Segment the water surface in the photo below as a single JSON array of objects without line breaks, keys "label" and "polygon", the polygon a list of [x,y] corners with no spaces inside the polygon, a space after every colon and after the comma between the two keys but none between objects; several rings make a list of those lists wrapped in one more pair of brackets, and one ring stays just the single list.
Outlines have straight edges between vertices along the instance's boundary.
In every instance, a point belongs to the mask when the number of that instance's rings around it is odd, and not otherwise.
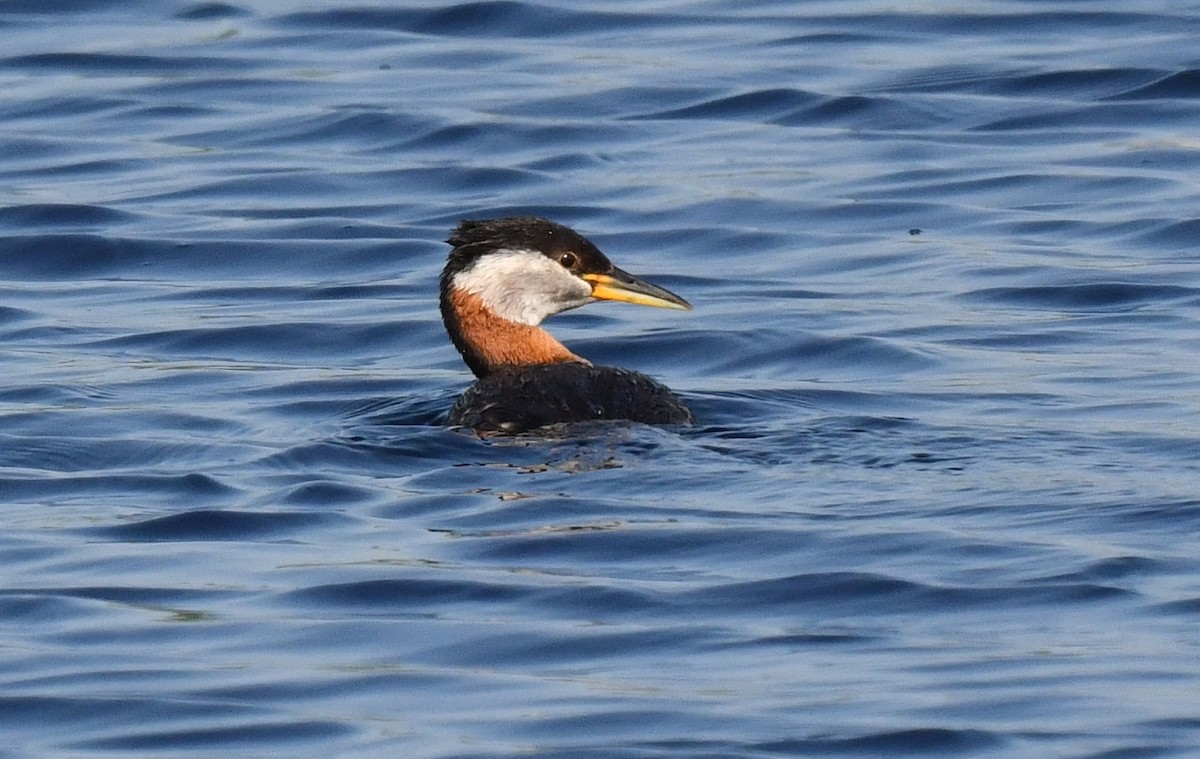
[{"label": "water surface", "polygon": [[[0,723],[7,756],[315,755],[380,757],[1195,756],[1200,745],[1200,341],[1197,261],[1200,149],[1200,7],[1193,3],[931,3],[912,10],[873,2],[484,2],[398,7],[357,3],[13,2],[0,6],[0,353]],[[678,292],[698,307],[691,314],[600,304],[554,318],[549,327],[579,355],[652,373],[680,393],[700,418],[690,429],[595,424],[559,436],[482,440],[438,422],[471,377],[447,341],[435,306],[445,238],[458,219],[541,213],[585,232],[621,266]]]}]

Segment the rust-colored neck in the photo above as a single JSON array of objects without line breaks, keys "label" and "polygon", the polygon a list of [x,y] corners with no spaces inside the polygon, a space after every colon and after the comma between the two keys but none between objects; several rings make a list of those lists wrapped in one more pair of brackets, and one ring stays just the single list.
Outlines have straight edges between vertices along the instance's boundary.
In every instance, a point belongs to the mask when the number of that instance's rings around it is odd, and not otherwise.
[{"label": "rust-colored neck", "polygon": [[452,340],[475,375],[482,378],[502,367],[525,366],[564,362],[589,362],[574,354],[542,328],[515,322],[501,318],[488,309],[477,295],[451,288],[443,296],[441,304],[444,322]]}]

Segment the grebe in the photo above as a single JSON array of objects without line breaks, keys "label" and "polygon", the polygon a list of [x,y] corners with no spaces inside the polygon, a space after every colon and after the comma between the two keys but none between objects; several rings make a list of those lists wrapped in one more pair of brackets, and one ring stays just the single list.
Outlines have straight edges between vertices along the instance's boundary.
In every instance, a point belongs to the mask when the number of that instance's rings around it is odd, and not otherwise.
[{"label": "grebe", "polygon": [[453,247],[440,280],[440,310],[450,338],[478,380],[458,400],[449,413],[446,423],[486,433],[519,433],[552,424],[604,419],[620,419],[655,424],[692,423],[693,415],[670,390],[640,372],[594,365],[568,349],[538,325],[548,316],[602,299],[690,311],[691,305],[677,295],[617,269],[595,245],[572,229],[538,217],[514,217],[482,221],[463,221],[447,241]]}]

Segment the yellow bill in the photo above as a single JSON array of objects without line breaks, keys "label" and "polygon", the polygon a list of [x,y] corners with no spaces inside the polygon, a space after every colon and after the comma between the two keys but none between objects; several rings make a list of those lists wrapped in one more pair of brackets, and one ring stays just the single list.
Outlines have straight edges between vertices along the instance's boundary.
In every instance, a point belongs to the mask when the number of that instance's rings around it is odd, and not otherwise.
[{"label": "yellow bill", "polygon": [[654,307],[684,310],[691,310],[692,306],[684,299],[665,289],[634,276],[614,267],[610,274],[585,273],[580,276],[592,286],[592,297],[597,299],[617,301]]}]

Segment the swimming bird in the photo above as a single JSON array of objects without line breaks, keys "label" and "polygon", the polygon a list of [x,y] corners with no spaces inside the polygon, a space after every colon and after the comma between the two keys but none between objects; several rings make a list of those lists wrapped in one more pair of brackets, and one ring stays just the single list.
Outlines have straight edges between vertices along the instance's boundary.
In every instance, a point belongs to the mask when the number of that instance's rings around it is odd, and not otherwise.
[{"label": "swimming bird", "polygon": [[568,227],[535,216],[463,221],[446,241],[452,246],[440,283],[440,308],[447,333],[478,381],[463,393],[449,413],[446,423],[486,433],[515,434],[554,424],[596,420],[620,419],[653,424],[692,423],[693,415],[669,389],[642,373],[626,369],[594,365],[569,350],[539,325],[546,317],[602,299],[672,309],[691,310],[684,298],[618,269],[592,242]]}]

